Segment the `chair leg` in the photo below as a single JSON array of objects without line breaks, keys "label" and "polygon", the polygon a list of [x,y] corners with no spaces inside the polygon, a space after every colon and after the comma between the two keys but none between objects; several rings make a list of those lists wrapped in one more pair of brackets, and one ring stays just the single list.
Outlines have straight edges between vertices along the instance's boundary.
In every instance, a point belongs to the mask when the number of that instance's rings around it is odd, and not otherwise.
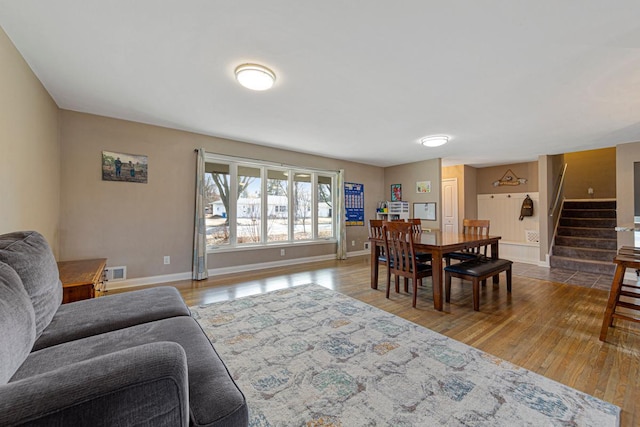
[{"label": "chair leg", "polygon": [[404,277],[404,289],[405,293],[408,293],[409,291],[409,284],[408,286],[409,279],[408,277]]},{"label": "chair leg", "polygon": [[418,286],[420,281],[420,286],[421,284],[421,279],[419,279],[413,278],[414,293],[413,294],[413,303],[412,305],[415,309],[417,302]]},{"label": "chair leg", "polygon": [[449,303],[450,301],[451,281],[451,276],[449,272],[445,272],[445,302]]},{"label": "chair leg", "polygon": [[386,298],[389,299],[390,297],[390,289],[391,287],[390,276],[388,281],[387,281]]},{"label": "chair leg", "polygon": [[474,277],[473,280],[473,294],[472,298],[473,306],[474,311],[479,311],[479,298],[480,282],[478,278]]},{"label": "chair leg", "polygon": [[399,293],[399,277],[396,273],[395,278],[395,289],[396,293]]},{"label": "chair leg", "polygon": [[387,264],[387,287],[391,286],[390,285],[391,277],[391,270],[389,266]]}]

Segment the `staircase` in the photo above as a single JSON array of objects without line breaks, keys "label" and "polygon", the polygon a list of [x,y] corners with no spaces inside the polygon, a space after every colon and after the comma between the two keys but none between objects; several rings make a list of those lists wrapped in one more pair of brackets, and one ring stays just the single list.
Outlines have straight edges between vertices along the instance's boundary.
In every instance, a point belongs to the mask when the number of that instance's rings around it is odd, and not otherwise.
[{"label": "staircase", "polygon": [[550,260],[551,267],[592,273],[614,275],[615,265],[612,261],[617,252],[617,239],[615,230],[616,222],[616,200],[593,200],[591,201],[564,201]]}]

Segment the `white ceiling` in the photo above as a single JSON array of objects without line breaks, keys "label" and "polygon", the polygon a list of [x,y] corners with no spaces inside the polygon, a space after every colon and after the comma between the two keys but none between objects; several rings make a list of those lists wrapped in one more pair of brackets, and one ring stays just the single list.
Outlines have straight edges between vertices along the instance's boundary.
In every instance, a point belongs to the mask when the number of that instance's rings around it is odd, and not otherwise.
[{"label": "white ceiling", "polygon": [[[464,164],[483,166],[536,160],[539,155],[587,150],[640,140],[640,1],[616,0],[401,0],[225,0],[0,0],[0,24],[61,108],[158,125],[271,146],[383,166],[441,157],[445,165]],[[278,76],[273,90],[252,93],[234,81],[233,68],[244,62],[257,62],[272,68]],[[428,134],[449,134],[451,143],[439,148],[420,147],[417,139]]]}]

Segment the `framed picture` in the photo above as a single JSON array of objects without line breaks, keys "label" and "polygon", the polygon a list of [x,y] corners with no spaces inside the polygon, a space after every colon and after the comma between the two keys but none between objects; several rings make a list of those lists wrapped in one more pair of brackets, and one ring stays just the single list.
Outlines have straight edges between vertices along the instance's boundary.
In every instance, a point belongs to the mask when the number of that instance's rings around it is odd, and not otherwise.
[{"label": "framed picture", "polygon": [[402,201],[402,185],[400,184],[392,184],[391,187],[391,201],[394,202],[398,201]]},{"label": "framed picture", "polygon": [[148,171],[148,157],[144,155],[139,155],[106,151],[102,151],[102,179],[106,181],[116,181],[142,183],[147,183]]},{"label": "framed picture", "polygon": [[419,181],[417,182],[416,183],[416,192],[419,193],[430,193],[431,191],[431,181]]}]

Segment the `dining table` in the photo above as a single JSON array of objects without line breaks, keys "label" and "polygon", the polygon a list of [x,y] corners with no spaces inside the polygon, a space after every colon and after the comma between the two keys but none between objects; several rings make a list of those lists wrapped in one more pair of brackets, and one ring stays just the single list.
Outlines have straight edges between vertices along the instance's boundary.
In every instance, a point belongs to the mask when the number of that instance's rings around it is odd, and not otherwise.
[{"label": "dining table", "polygon": [[[443,308],[443,256],[447,253],[489,245],[491,249],[490,254],[491,258],[499,258],[499,242],[501,236],[456,233],[438,230],[417,232],[413,234],[415,252],[428,253],[432,254],[432,275],[434,308],[441,312]],[[371,288],[377,289],[379,266],[378,259],[384,244],[383,239],[369,238],[371,245]],[[498,274],[492,278],[494,283],[498,283]]]}]

